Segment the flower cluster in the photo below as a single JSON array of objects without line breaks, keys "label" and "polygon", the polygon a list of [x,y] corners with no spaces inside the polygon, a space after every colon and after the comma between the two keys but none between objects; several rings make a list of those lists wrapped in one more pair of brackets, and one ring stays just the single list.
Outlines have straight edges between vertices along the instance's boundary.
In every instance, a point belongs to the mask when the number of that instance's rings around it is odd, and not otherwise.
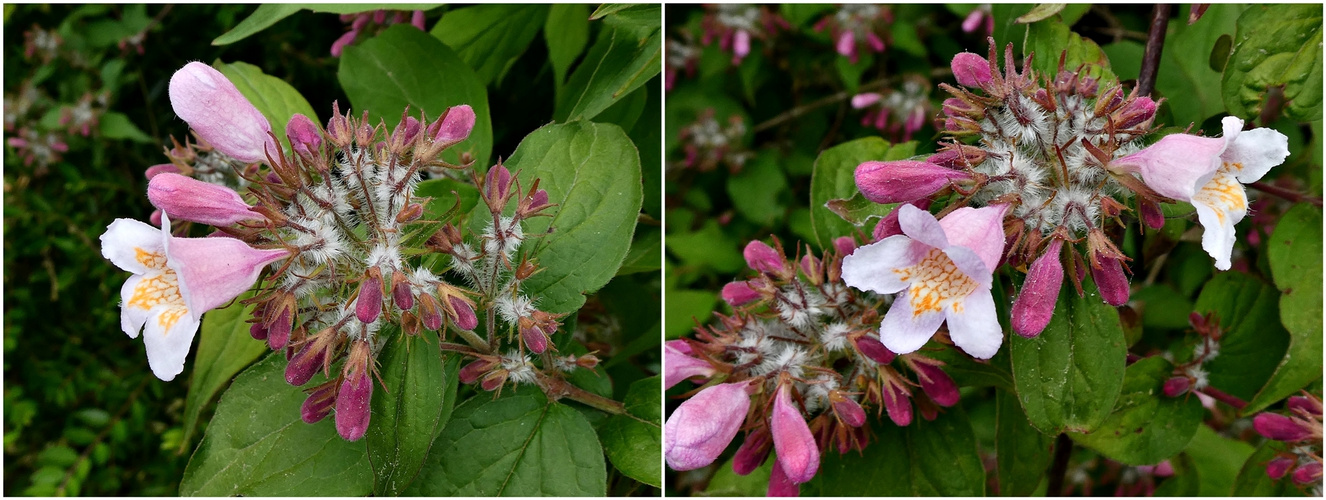
[{"label": "flower cluster", "polygon": [[836,51],[841,55],[848,58],[853,65],[858,62],[861,44],[873,52],[882,53],[885,49],[885,42],[876,31],[883,32],[892,21],[892,14],[887,7],[869,4],[844,4],[833,14],[824,18],[813,27],[817,31],[823,31],[827,28],[835,42]]},{"label": "flower cluster", "polygon": [[665,91],[671,91],[675,85],[678,76],[683,73],[688,77],[693,77],[700,58],[702,48],[696,44],[689,30],[680,30],[681,39],[668,38],[667,43],[665,61]]},{"label": "flower cluster", "polygon": [[700,41],[706,46],[717,41],[721,50],[733,52],[733,65],[738,65],[750,53],[752,38],[769,42],[779,29],[791,29],[789,23],[778,14],[766,6],[750,4],[724,4],[705,6],[709,10],[702,22],[703,33]]},{"label": "flower cluster", "polygon": [[914,75],[905,79],[899,89],[888,89],[881,92],[867,92],[853,96],[851,102],[853,108],[867,110],[860,123],[864,126],[873,127],[901,141],[910,141],[914,133],[922,128],[931,109],[929,98],[929,83],[922,77]]},{"label": "flower cluster", "polygon": [[1313,485],[1315,495],[1320,497],[1323,473],[1321,452],[1322,448],[1323,408],[1321,398],[1305,392],[1300,396],[1289,397],[1286,406],[1287,414],[1264,412],[1254,417],[1253,424],[1256,431],[1267,439],[1284,442],[1289,450],[1281,453],[1266,464],[1266,473],[1271,479],[1280,480],[1292,471],[1292,480],[1298,485]]},{"label": "flower cluster", "polygon": [[889,301],[887,297],[851,289],[842,282],[843,256],[859,250],[851,238],[843,237],[820,260],[808,251],[799,259],[787,260],[780,244],[749,243],[743,252],[749,266],[759,274],[750,279],[727,284],[721,295],[734,309],[733,316],[721,316],[716,325],[698,328],[695,338],[670,341],[665,346],[665,385],[669,388],[688,379],[705,383],[670,415],[665,425],[664,450],[667,463],[675,470],[690,470],[711,465],[742,429],[747,433],[732,463],[735,473],[745,475],[760,467],[772,453],[775,457],[769,495],[793,495],[817,473],[821,454],[833,448],[841,454],[865,448],[870,438],[865,418],[871,406],[900,426],[910,425],[915,406],[926,420],[936,418],[940,407],[955,405],[959,397],[955,382],[942,370],[943,362],[918,353],[898,355],[886,348],[871,331],[878,320],[876,309]]},{"label": "flower cluster", "polygon": [[684,127],[678,135],[686,156],[680,166],[701,171],[712,170],[720,165],[724,165],[732,172],[738,172],[753,155],[742,144],[748,129],[742,116],[734,115],[728,116],[727,125],[723,126],[715,117],[716,112],[711,108],[701,112],[696,121]]},{"label": "flower cluster", "polygon": [[[877,203],[906,203],[956,193],[949,210],[966,205],[1003,207],[1001,240],[987,271],[1004,261],[1017,267],[1029,263],[1028,276],[1012,308],[1013,331],[1024,336],[1036,336],[1047,326],[1066,274],[1080,294],[1085,273],[1089,270],[1105,303],[1124,305],[1130,293],[1124,255],[1110,235],[1126,226],[1121,217],[1131,196],[1142,223],[1156,229],[1165,223],[1159,204],[1173,200],[1193,203],[1204,227],[1203,246],[1216,260],[1216,268],[1227,269],[1234,237],[1233,226],[1247,211],[1242,183],[1253,182],[1288,156],[1286,137],[1270,129],[1242,130],[1243,121],[1229,116],[1224,121],[1224,138],[1210,138],[1175,133],[1146,148],[1141,138],[1151,132],[1157,102],[1116,85],[1101,85],[1088,65],[1071,72],[1060,65],[1058,73],[1041,81],[1031,69],[1031,54],[1019,70],[1013,61],[1011,44],[1005,48],[1003,72],[997,65],[996,47],[991,39],[988,59],[972,53],[959,53],[952,61],[953,74],[962,88],[940,84],[952,96],[943,103],[945,133],[952,139],[924,161],[865,162],[856,169],[856,184],[865,197]],[[849,284],[861,280],[888,283],[874,268],[863,266],[860,274],[844,271]],[[877,256],[896,259],[901,246]]]},{"label": "flower cluster", "polygon": [[330,52],[332,56],[339,57],[346,46],[352,45],[361,33],[376,33],[390,25],[403,23],[407,21],[407,14],[409,23],[422,31],[426,31],[425,22],[425,14],[423,10],[417,10],[410,13],[402,11],[389,12],[380,9],[375,11],[340,15],[340,21],[349,24],[349,29],[331,45]]}]

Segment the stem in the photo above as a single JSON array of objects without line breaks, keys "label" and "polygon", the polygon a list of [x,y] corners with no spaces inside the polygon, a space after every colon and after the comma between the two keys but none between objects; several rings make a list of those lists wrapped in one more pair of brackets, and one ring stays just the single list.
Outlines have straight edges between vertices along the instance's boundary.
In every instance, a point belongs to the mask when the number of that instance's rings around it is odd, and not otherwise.
[{"label": "stem", "polygon": [[538,377],[539,385],[543,388],[549,399],[556,400],[564,397],[578,402],[613,415],[627,414],[623,403],[588,392],[561,379],[552,378],[540,373]]},{"label": "stem", "polygon": [[1297,203],[1309,203],[1318,207],[1322,207],[1323,203],[1321,199],[1310,196],[1263,182],[1258,181],[1246,185],[1262,192],[1269,194]]},{"label": "stem", "polygon": [[1153,10],[1143,61],[1138,80],[1138,95],[1149,96],[1154,89],[1169,17],[1172,5],[1166,4],[1156,4]]},{"label": "stem", "polygon": [[[793,108],[775,117],[756,125],[753,129],[754,134],[777,126],[783,123],[806,114],[818,108],[848,100],[855,95],[866,91],[885,88],[896,83],[900,80],[897,76],[877,80],[860,85],[856,92],[842,91]],[[941,78],[952,73],[949,68],[936,68],[931,74],[931,78]]]},{"label": "stem", "polygon": [[466,354],[477,354],[480,352],[469,346],[446,342],[440,342],[439,348],[444,351],[456,352]]},{"label": "stem", "polygon": [[1208,387],[1196,391],[1211,397],[1217,400],[1227,404],[1239,410],[1241,410],[1247,406],[1247,403],[1236,397],[1223,392],[1213,387],[1208,386]]},{"label": "stem", "polygon": [[1070,456],[1073,444],[1070,438],[1066,434],[1062,433],[1056,437],[1055,452],[1052,464],[1048,476],[1048,486],[1046,496],[1064,496],[1064,485]]},{"label": "stem", "polygon": [[478,336],[472,331],[456,329],[460,337],[461,337],[469,344],[474,347],[475,351],[486,353],[490,353],[491,349],[488,344],[488,342]]}]

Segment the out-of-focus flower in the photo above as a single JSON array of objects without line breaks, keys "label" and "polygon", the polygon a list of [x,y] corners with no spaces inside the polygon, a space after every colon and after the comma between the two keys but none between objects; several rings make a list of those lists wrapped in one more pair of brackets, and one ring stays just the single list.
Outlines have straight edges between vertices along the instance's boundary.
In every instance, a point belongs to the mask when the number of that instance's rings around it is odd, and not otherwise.
[{"label": "out-of-focus flower", "polygon": [[683,73],[688,77],[692,77],[695,73],[702,50],[700,46],[696,44],[690,32],[682,29],[680,39],[669,38],[666,43],[665,90],[672,90],[679,75]]},{"label": "out-of-focus flower", "polygon": [[983,35],[989,36],[993,34],[995,21],[992,12],[992,4],[981,4],[971,11],[964,19],[962,26],[963,31],[967,33],[972,33],[978,30],[983,30]]},{"label": "out-of-focus flower", "polygon": [[390,17],[386,16],[389,11],[381,10],[369,12],[363,12],[355,14],[344,14],[340,16],[341,21],[349,24],[349,30],[332,43],[330,50],[331,56],[340,57],[345,47],[352,44],[362,32],[376,33],[393,24],[399,24],[407,22],[422,31],[426,31],[425,22],[425,14],[421,9],[412,12],[400,11],[392,11]]},{"label": "out-of-focus flower", "polygon": [[879,93],[871,92],[854,95],[851,101],[853,108],[866,110],[861,122],[863,126],[870,126],[889,134],[894,138],[909,142],[915,132],[919,131],[925,123],[931,109],[929,97],[928,84],[920,77],[909,77],[903,83],[900,89],[887,89]]},{"label": "out-of-focus flower", "polygon": [[879,33],[885,33],[888,26],[892,21],[892,15],[887,7],[869,4],[844,4],[833,14],[824,18],[813,27],[817,31],[823,31],[827,28],[835,44],[836,51],[841,55],[848,58],[853,65],[859,61],[860,46],[864,45],[873,52],[880,53],[885,50],[885,42]]},{"label": "out-of-focus flower", "polygon": [[706,46],[718,40],[720,50],[733,52],[733,65],[738,65],[750,53],[753,38],[768,43],[779,29],[790,29],[790,25],[780,16],[765,6],[749,4],[724,4],[706,6],[709,10],[702,21],[703,34],[700,41]]},{"label": "out-of-focus flower", "polygon": [[724,128],[715,117],[715,110],[706,108],[699,116],[695,122],[683,128],[680,133],[685,159],[678,165],[682,168],[690,168],[702,171],[708,171],[725,164],[730,172],[738,172],[753,155],[743,145],[747,129],[744,120],[738,115],[731,115],[728,119],[728,124]]}]

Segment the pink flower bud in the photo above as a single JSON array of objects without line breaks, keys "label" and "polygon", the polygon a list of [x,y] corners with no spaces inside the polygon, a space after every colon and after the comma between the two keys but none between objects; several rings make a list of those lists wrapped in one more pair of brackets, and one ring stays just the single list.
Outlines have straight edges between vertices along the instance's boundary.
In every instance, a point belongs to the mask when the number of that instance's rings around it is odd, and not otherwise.
[{"label": "pink flower bud", "polygon": [[1303,485],[1309,484],[1320,481],[1323,475],[1322,462],[1311,462],[1296,469],[1293,474],[1293,481],[1298,484]]},{"label": "pink flower bud", "polygon": [[1269,461],[1266,465],[1266,473],[1271,479],[1276,480],[1283,478],[1296,463],[1294,459],[1286,457],[1278,457]]},{"label": "pink flower bud", "polygon": [[857,56],[856,58],[855,42],[853,34],[849,31],[844,31],[839,36],[835,46],[838,53],[843,56],[848,57],[855,63]]},{"label": "pink flower bud", "polygon": [[1167,379],[1163,386],[1163,393],[1168,397],[1177,397],[1188,392],[1191,386],[1191,380],[1185,376],[1178,376]]},{"label": "pink flower bud", "polygon": [[834,240],[834,247],[840,257],[844,257],[853,253],[857,246],[855,240],[849,236],[843,236]]},{"label": "pink flower bud", "polygon": [[320,421],[330,413],[336,401],[335,384],[325,384],[316,388],[306,399],[301,406],[301,418],[305,423],[312,424]]},{"label": "pink flower bud", "polygon": [[739,306],[761,299],[760,293],[752,288],[747,281],[736,281],[726,284],[723,288],[721,294],[723,299],[732,306]]},{"label": "pink flower bud", "polygon": [[347,147],[353,140],[353,133],[349,119],[348,114],[344,115],[340,113],[338,102],[334,100],[333,105],[333,115],[329,120],[326,129],[329,140],[341,148]]},{"label": "pink flower bud", "polygon": [[734,54],[733,65],[740,64],[741,60],[749,54],[750,50],[750,33],[744,30],[737,30],[733,36],[732,49]]},{"label": "pink flower bud", "polygon": [[369,425],[371,414],[369,407],[373,386],[371,377],[367,372],[367,368],[363,367],[358,371],[349,374],[342,383],[335,402],[336,414],[335,423],[339,435],[348,441],[356,441],[363,437]]},{"label": "pink flower bud", "polygon": [[519,329],[523,340],[527,348],[535,354],[541,354],[548,348],[548,340],[542,329],[534,325],[530,325]]},{"label": "pink flower bud", "polygon": [[1054,312],[1064,275],[1060,254],[1063,241],[1056,238],[1049,244],[1040,257],[1035,260],[1029,270],[1022,289],[1012,307],[1011,318],[1014,332],[1022,336],[1030,338],[1039,335],[1048,324]]},{"label": "pink flower bud", "polygon": [[695,377],[709,377],[718,372],[710,363],[701,359],[691,356],[687,353],[682,351],[679,346],[685,346],[689,351],[689,346],[683,340],[676,340],[665,343],[664,360],[664,367],[665,389],[670,388],[683,381]]},{"label": "pink flower bud", "polygon": [[786,273],[786,266],[783,255],[768,245],[758,240],[753,240],[743,249],[743,254],[747,263],[750,268],[760,272],[776,275],[781,275]]},{"label": "pink flower bud", "polygon": [[852,427],[861,427],[866,422],[866,415],[864,409],[856,401],[837,393],[831,393],[830,399],[832,403],[832,408],[836,416],[845,424]]},{"label": "pink flower bud", "polygon": [[885,407],[890,418],[897,426],[904,427],[909,425],[913,417],[913,410],[909,394],[901,384],[895,381],[891,381],[885,384],[884,393]]},{"label": "pink flower bud", "polygon": [[792,401],[790,384],[780,384],[775,397],[770,418],[770,429],[776,452],[775,456],[791,483],[798,484],[809,481],[818,470],[820,457],[818,447],[798,406]]},{"label": "pink flower bud", "polygon": [[162,173],[172,173],[179,174],[181,171],[176,165],[167,163],[169,164],[161,164],[150,167],[145,171],[145,177],[149,180]]},{"label": "pink flower bud", "polygon": [[1263,436],[1269,439],[1287,442],[1296,442],[1311,438],[1311,431],[1289,417],[1273,413],[1260,413],[1254,419],[1254,429]]},{"label": "pink flower bud", "polygon": [[216,226],[229,226],[244,220],[262,220],[263,216],[250,210],[250,206],[234,191],[226,187],[201,181],[179,174],[165,172],[155,175],[149,182],[148,197],[152,204],[161,209],[172,219],[186,220]]},{"label": "pink flower bud", "polygon": [[1122,266],[1121,262],[1113,258],[1102,255],[1097,258],[1101,265],[1099,269],[1092,267],[1091,272],[1101,293],[1102,299],[1108,304],[1116,307],[1127,303],[1130,292],[1129,283]]},{"label": "pink flower bud", "polygon": [[427,31],[425,25],[425,14],[423,10],[414,10],[411,16],[411,20],[410,24],[423,31]]},{"label": "pink flower bud", "polygon": [[268,335],[268,331],[266,327],[260,323],[251,324],[250,331],[251,336],[254,340],[265,341]]},{"label": "pink flower bud", "polygon": [[951,67],[957,82],[961,85],[969,87],[980,87],[990,82],[992,78],[989,61],[975,53],[964,52],[955,55],[951,63]]},{"label": "pink flower bud", "polygon": [[471,305],[463,299],[454,296],[447,298],[454,311],[454,315],[451,319],[457,326],[463,330],[472,330],[477,327],[477,317]]},{"label": "pink flower bud", "polygon": [[461,142],[468,138],[476,122],[476,116],[470,105],[459,105],[449,108],[444,116],[429,126],[427,132],[436,144],[448,146]]},{"label": "pink flower bud", "polygon": [[288,362],[285,372],[285,379],[290,385],[301,386],[307,383],[324,365],[326,351],[320,345],[315,347],[318,343],[310,342],[303,345]]},{"label": "pink flower bud", "polygon": [[880,37],[873,32],[867,32],[865,35],[868,44],[874,52],[883,52],[885,49],[885,43]]},{"label": "pink flower bud", "polygon": [[287,344],[292,327],[293,319],[292,315],[293,311],[289,308],[283,308],[278,312],[276,317],[268,327],[268,332],[267,343],[271,349],[276,350],[284,348]]},{"label": "pink flower bud", "polygon": [[773,466],[769,483],[766,493],[767,497],[799,497],[799,485],[791,480],[788,474],[780,463],[776,460]]},{"label": "pink flower bud", "polygon": [[1163,227],[1165,223],[1165,218],[1160,206],[1154,202],[1146,200],[1141,200],[1139,206],[1143,222],[1149,227],[1153,229],[1159,229]]},{"label": "pink flower bud", "polygon": [[1154,116],[1158,105],[1148,97],[1143,96],[1137,98],[1132,101],[1123,109],[1119,111],[1117,120],[1115,125],[1117,129],[1128,129],[1149,122]]},{"label": "pink flower bud", "polygon": [[190,62],[174,73],[169,82],[168,91],[170,102],[176,114],[187,123],[201,137],[222,153],[247,163],[266,161],[267,155],[277,156],[282,151],[269,134],[270,126],[266,119],[239,91],[222,73],[201,62]]},{"label": "pink flower bud", "polygon": [[737,451],[733,459],[733,470],[737,475],[745,476],[757,469],[764,463],[770,453],[772,442],[766,429],[762,427],[747,434],[746,438]]},{"label": "pink flower bud", "polygon": [[941,190],[955,181],[970,180],[970,175],[965,172],[947,168],[927,162],[908,160],[886,162],[872,161],[861,163],[855,171],[855,181],[858,188],[867,199],[877,203],[903,203],[927,197]]},{"label": "pink flower bud", "polygon": [[430,330],[438,330],[442,325],[443,319],[440,308],[433,296],[427,293],[419,295],[419,315],[424,327]]},{"label": "pink flower bud", "polygon": [[305,155],[313,155],[321,152],[322,136],[316,124],[308,117],[302,114],[295,113],[287,123],[286,133],[294,152]]},{"label": "pink flower bud", "polygon": [[960,396],[955,382],[939,366],[921,362],[915,362],[910,364],[918,375],[918,381],[926,395],[930,397],[935,403],[941,406],[948,407],[957,403]]},{"label": "pink flower bud", "polygon": [[986,12],[979,7],[969,13],[962,23],[962,30],[966,33],[970,33],[979,28]]},{"label": "pink flower bud", "polygon": [[394,285],[392,290],[394,302],[399,309],[403,311],[411,309],[414,304],[414,298],[409,281],[400,281]]},{"label": "pink flower bud", "polygon": [[371,323],[377,319],[381,312],[382,308],[382,279],[379,274],[370,272],[362,282],[359,292],[356,304],[356,317],[363,323]]},{"label": "pink flower bud", "polygon": [[861,354],[881,365],[885,365],[889,364],[896,358],[896,354],[883,345],[878,338],[868,335],[864,335],[854,340],[857,349]]},{"label": "pink flower bud", "polygon": [[466,384],[472,384],[492,368],[492,362],[483,359],[479,359],[464,366],[459,372],[459,382]]},{"label": "pink flower bud", "polygon": [[1323,413],[1322,403],[1318,400],[1301,396],[1293,396],[1288,399],[1287,408],[1291,410],[1299,410],[1314,415],[1321,416]]},{"label": "pink flower bud", "polygon": [[488,170],[485,176],[484,191],[485,199],[504,201],[509,197],[512,177],[510,171],[503,165],[499,163]]},{"label": "pink flower bud", "polygon": [[708,466],[721,454],[735,436],[745,418],[750,406],[750,400],[747,390],[748,382],[738,382],[712,386],[701,391],[682,403],[669,417],[664,426],[664,455],[669,466],[676,471],[686,471]]}]

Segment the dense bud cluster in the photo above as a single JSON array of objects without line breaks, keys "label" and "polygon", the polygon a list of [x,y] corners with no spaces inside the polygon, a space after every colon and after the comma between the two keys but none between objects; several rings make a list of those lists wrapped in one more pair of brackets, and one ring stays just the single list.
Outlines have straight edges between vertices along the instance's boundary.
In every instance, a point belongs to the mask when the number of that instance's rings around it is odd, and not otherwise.
[{"label": "dense bud cluster", "polygon": [[1289,475],[1296,485],[1312,485],[1314,497],[1322,495],[1322,470],[1323,408],[1321,398],[1303,391],[1301,396],[1289,397],[1286,406],[1286,414],[1265,412],[1256,415],[1253,421],[1254,429],[1265,438],[1285,443],[1287,450],[1279,453],[1271,460],[1266,463],[1266,472],[1269,477],[1277,481]]}]

